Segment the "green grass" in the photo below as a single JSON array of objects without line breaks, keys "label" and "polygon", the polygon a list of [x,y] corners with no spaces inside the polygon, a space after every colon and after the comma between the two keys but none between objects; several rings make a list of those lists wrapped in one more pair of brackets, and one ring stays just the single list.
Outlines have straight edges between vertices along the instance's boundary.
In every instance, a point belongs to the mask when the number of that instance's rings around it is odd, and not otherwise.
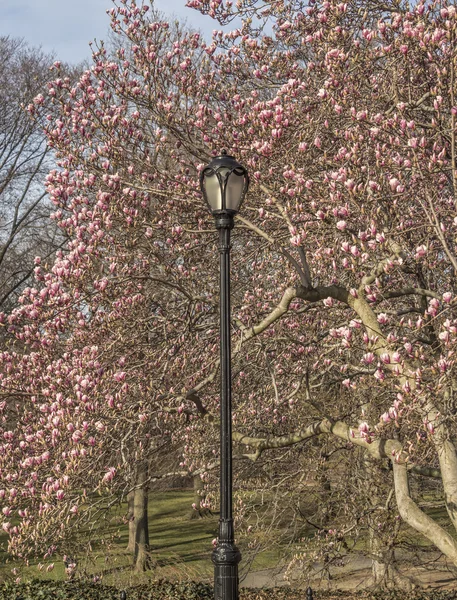
[{"label": "green grass", "polygon": [[[176,581],[192,580],[212,583],[214,568],[211,561],[212,541],[217,535],[219,514],[215,514],[195,519],[189,518],[194,497],[194,490],[183,490],[151,491],[148,506],[148,517],[150,545],[151,569],[143,573],[135,573],[132,569],[132,555],[126,551],[128,540],[128,527],[122,518],[127,512],[127,506],[123,504],[109,511],[104,519],[98,522],[92,531],[81,531],[78,537],[79,551],[74,553],[78,558],[78,575],[101,577],[103,584],[126,587],[161,579]],[[10,559],[5,552],[0,552],[0,581],[13,580],[19,575],[23,581],[37,579],[61,581],[67,579],[61,556],[55,556],[45,561],[41,560],[45,567],[39,571],[40,560],[34,560],[28,565]],[[251,563],[246,552],[240,568],[240,575],[246,570],[262,570],[276,566],[281,558],[281,548],[275,547],[268,551],[258,554]],[[0,548],[6,545],[6,534],[0,534]],[[49,573],[45,568],[52,562],[55,566]],[[13,572],[14,567],[19,573]]]},{"label": "green grass", "polygon": [[[91,550],[78,557],[78,570],[91,576],[96,575],[102,577],[104,583],[116,585],[134,585],[161,578],[171,579],[211,581],[213,569],[211,561],[212,540],[217,534],[218,514],[200,519],[190,519],[189,515],[194,497],[193,490],[170,490],[158,492],[151,492],[148,505],[152,569],[143,574],[132,573],[132,556],[125,550],[128,542],[128,529],[119,516],[127,512],[125,504],[110,512],[108,517],[93,533],[81,532],[81,548],[91,545]],[[0,581],[15,579],[16,575],[11,570],[16,567],[24,581],[34,578],[60,580],[66,579],[65,568],[61,560],[54,557],[50,560],[42,561],[47,566],[50,562],[54,562],[54,569],[50,572],[38,569],[39,560],[31,562],[29,566],[19,562],[12,562],[4,552],[0,558]],[[5,536],[0,536],[0,543],[6,540]]]},{"label": "green grass", "polygon": [[[128,539],[128,527],[121,517],[128,511],[125,504],[111,510],[103,521],[99,522],[92,532],[82,531],[78,538],[79,547],[78,558],[78,575],[101,577],[103,584],[126,587],[161,579],[176,581],[194,581],[211,582],[213,577],[213,566],[211,561],[212,539],[217,535],[218,515],[214,514],[201,519],[189,519],[191,505],[194,499],[193,490],[151,491],[148,504],[151,560],[151,570],[144,573],[135,573],[132,569],[132,556],[126,550]],[[19,575],[23,581],[37,579],[66,580],[65,567],[57,555],[43,562],[44,568],[40,571],[38,567],[39,560],[33,561],[28,565],[11,560],[4,551],[0,556],[0,581],[13,580]],[[248,568],[253,571],[275,567],[284,557],[285,548],[270,545],[270,550],[260,553],[249,563],[249,550],[241,550],[245,557],[240,566],[240,575]],[[413,547],[426,549],[430,543],[408,527],[404,527],[399,537],[399,542]],[[428,507],[427,512],[443,526],[447,521],[445,507]],[[367,538],[360,538],[353,549],[363,553],[368,547]],[[0,549],[7,539],[3,533],[0,537]],[[54,562],[54,569],[50,572],[45,571],[50,562]],[[11,569],[17,569],[17,574]]]}]

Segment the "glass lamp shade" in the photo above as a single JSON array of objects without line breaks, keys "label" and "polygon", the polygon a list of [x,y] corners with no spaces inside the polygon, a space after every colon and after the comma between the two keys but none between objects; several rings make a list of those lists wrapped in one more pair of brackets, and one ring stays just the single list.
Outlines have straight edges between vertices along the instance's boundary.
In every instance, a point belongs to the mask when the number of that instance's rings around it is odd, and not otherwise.
[{"label": "glass lamp shade", "polygon": [[226,213],[234,215],[238,213],[248,189],[249,181],[247,170],[231,156],[227,155],[226,151],[223,150],[220,156],[213,159],[202,171],[200,177],[200,184],[203,195],[211,213],[215,215]]}]

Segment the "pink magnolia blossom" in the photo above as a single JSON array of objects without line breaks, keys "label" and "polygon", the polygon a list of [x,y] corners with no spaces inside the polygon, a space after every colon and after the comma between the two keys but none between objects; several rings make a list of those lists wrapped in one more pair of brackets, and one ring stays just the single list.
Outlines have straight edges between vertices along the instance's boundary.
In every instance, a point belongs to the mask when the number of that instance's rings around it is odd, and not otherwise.
[{"label": "pink magnolia blossom", "polygon": [[367,352],[369,353],[365,353],[362,358],[362,362],[363,362],[368,365],[371,364],[375,361],[375,355],[371,352]]},{"label": "pink magnolia blossom", "polygon": [[347,225],[346,221],[342,220],[341,220],[337,222],[336,227],[341,231],[345,231]]},{"label": "pink magnolia blossom", "polygon": [[110,483],[114,478],[116,474],[116,470],[114,467],[110,467],[103,477],[103,482],[106,483]]}]

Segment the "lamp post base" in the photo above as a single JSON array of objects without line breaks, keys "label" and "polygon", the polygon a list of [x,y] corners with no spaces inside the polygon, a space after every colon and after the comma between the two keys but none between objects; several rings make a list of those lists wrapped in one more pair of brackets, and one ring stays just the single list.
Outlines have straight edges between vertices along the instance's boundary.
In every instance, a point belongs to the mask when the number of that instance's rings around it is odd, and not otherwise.
[{"label": "lamp post base", "polygon": [[212,560],[215,567],[214,584],[215,600],[239,600],[238,565],[241,559],[241,554],[233,542],[219,542],[212,554]]}]

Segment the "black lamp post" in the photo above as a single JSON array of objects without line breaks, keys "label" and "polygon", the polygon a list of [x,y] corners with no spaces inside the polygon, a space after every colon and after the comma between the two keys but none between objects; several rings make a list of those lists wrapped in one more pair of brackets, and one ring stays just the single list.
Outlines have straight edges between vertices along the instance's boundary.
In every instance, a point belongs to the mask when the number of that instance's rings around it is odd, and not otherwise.
[{"label": "black lamp post", "polygon": [[220,447],[220,514],[218,543],[212,554],[212,559],[215,566],[215,600],[238,600],[238,564],[242,557],[234,542],[234,533],[232,509],[232,430],[231,407],[231,347],[230,322],[230,232],[234,225],[234,217],[238,212],[248,190],[249,180],[247,170],[223,149],[220,155],[212,160],[201,172],[200,181],[201,190],[211,212],[215,218],[215,223],[220,235],[219,251],[220,255],[220,352],[221,386],[220,406],[221,416]]}]

